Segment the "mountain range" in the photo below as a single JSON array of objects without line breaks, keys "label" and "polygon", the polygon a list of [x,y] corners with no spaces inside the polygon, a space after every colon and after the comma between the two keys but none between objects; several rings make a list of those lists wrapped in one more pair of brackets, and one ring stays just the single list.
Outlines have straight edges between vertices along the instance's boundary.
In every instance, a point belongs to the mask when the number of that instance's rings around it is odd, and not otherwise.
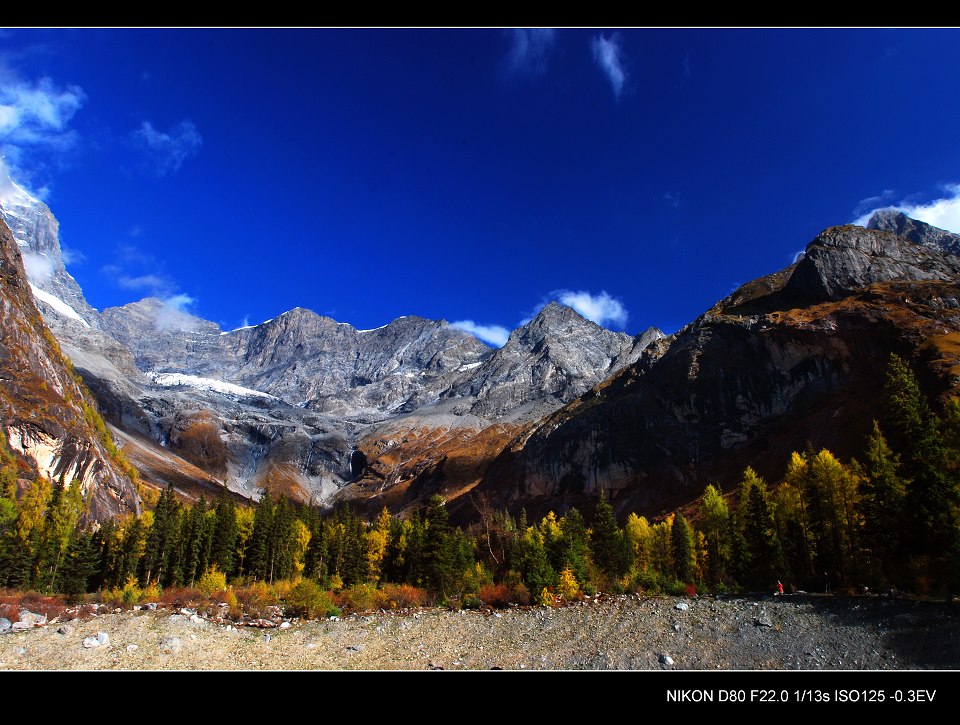
[{"label": "mountain range", "polygon": [[[63,265],[57,220],[48,207],[8,179],[0,181],[4,371],[17,371],[1,380],[4,434],[25,467],[80,482],[96,502],[90,514],[97,519],[139,510],[141,493],[172,485],[186,501],[221,493],[254,500],[265,490],[328,507],[347,500],[371,512],[385,506],[400,513],[441,492],[454,516],[467,521],[485,504],[538,513],[588,504],[605,490],[617,509],[657,515],[695,499],[709,482],[730,488],[746,464],[775,479],[791,450],[823,445],[842,455],[856,454],[878,408],[876,392],[891,351],[913,360],[929,390],[948,396],[960,385],[960,237],[892,211],[877,212],[866,227],[830,227],[813,239],[795,264],[742,286],[670,337],[652,327],[634,336],[606,330],[559,303],[550,303],[497,350],[444,321],[403,316],[376,330],[361,330],[299,307],[260,324],[229,331],[153,297],[97,312]],[[98,409],[123,456],[114,455],[86,407]],[[124,458],[140,472],[137,485],[119,460]]]}]

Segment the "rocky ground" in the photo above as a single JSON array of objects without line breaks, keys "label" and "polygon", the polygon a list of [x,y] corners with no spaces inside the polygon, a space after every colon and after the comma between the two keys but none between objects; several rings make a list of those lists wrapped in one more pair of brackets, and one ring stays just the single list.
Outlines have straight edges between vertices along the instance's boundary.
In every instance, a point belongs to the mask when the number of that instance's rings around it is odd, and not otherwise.
[{"label": "rocky ground", "polygon": [[620,669],[759,670],[837,670],[960,669],[960,605],[867,597],[852,598],[809,595],[682,599],[622,595],[554,609],[540,607],[487,611],[420,610],[403,614],[382,612],[321,621],[286,620],[269,629],[220,623],[188,611],[139,610],[43,624],[27,621],[0,635],[0,670],[419,670],[430,669],[463,670],[513,669],[544,670]]}]

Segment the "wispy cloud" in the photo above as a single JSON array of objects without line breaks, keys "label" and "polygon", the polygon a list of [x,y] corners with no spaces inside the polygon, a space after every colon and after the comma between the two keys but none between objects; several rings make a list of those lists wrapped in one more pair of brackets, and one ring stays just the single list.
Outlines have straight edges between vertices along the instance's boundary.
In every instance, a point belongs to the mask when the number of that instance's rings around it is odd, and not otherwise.
[{"label": "wispy cloud", "polygon": [[[59,87],[49,77],[32,82],[22,80],[6,67],[0,67],[0,149],[17,180],[23,184],[32,184],[35,177],[49,164],[61,165],[66,153],[75,146],[79,137],[76,131],[69,128],[70,122],[87,97],[80,87],[75,85]],[[31,189],[35,196],[44,197],[44,189]]]},{"label": "wispy cloud", "polygon": [[174,285],[173,281],[169,278],[162,275],[154,274],[148,274],[137,276],[132,276],[120,273],[116,278],[116,283],[122,288],[134,290],[143,290],[149,292],[152,296],[161,297],[165,296],[171,292]]},{"label": "wispy cloud", "polygon": [[177,172],[185,161],[197,154],[202,144],[202,137],[194,124],[187,119],[176,124],[166,133],[159,131],[148,121],[144,121],[139,128],[131,133],[131,138],[149,157],[157,174],[163,176]]},{"label": "wispy cloud", "polygon": [[459,320],[451,323],[451,326],[464,331],[491,345],[498,347],[502,347],[508,340],[510,333],[506,328],[498,325],[484,325],[478,324],[471,320]]},{"label": "wispy cloud", "polygon": [[680,192],[674,193],[667,193],[663,194],[663,199],[667,201],[673,208],[679,208],[681,204]]},{"label": "wispy cloud", "polygon": [[615,98],[619,98],[622,92],[628,77],[624,67],[624,55],[620,45],[619,35],[615,33],[608,39],[602,35],[592,38],[591,45],[595,61],[607,76],[611,84]]},{"label": "wispy cloud", "polygon": [[189,312],[187,308],[191,307],[196,301],[193,297],[181,293],[161,300],[162,304],[158,307],[154,317],[154,322],[157,329],[162,330],[174,329],[179,330],[191,330],[198,327],[201,320]]},{"label": "wispy cloud", "polygon": [[[942,197],[926,203],[913,203],[905,200],[895,204],[889,204],[881,206],[873,206],[865,203],[873,200],[884,201],[893,197],[893,192],[885,191],[883,195],[865,200],[858,205],[854,213],[861,215],[852,223],[862,225],[867,223],[874,212],[882,208],[892,208],[900,210],[912,218],[955,233],[960,233],[960,183],[942,184]],[[864,213],[860,213],[865,209],[869,209]]]},{"label": "wispy cloud", "polygon": [[546,74],[555,45],[556,33],[552,28],[527,28],[525,29],[510,29],[505,31],[510,39],[510,48],[503,62],[504,68],[508,75],[534,78]]},{"label": "wispy cloud", "polygon": [[171,319],[176,317],[175,312],[183,312],[184,308],[194,303],[194,298],[180,292],[178,283],[165,272],[163,264],[151,253],[134,244],[125,243],[117,246],[110,262],[101,266],[100,271],[112,284],[120,288],[135,291],[144,296],[155,297],[167,304],[172,304],[172,313],[166,316]]},{"label": "wispy cloud", "polygon": [[610,295],[605,291],[595,294],[585,291],[557,290],[551,293],[552,298],[570,307],[586,318],[604,327],[611,325],[623,328],[628,320],[628,312],[621,302]]},{"label": "wispy cloud", "polygon": [[25,270],[30,281],[35,283],[39,283],[51,277],[54,271],[52,261],[44,254],[40,254],[29,251],[22,251],[22,258]]},{"label": "wispy cloud", "polygon": [[61,244],[61,256],[65,265],[74,265],[81,264],[86,261],[86,256],[82,251]]}]

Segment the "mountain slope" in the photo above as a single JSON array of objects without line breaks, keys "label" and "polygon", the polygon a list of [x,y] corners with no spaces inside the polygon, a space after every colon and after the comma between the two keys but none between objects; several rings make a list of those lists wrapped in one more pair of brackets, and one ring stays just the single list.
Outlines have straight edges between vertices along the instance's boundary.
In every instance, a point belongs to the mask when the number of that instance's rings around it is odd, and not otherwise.
[{"label": "mountain slope", "polygon": [[0,221],[0,368],[3,372],[0,382],[0,420],[9,445],[35,473],[69,485],[80,485],[90,502],[89,517],[99,520],[129,512],[139,513],[139,495],[118,458],[110,452],[106,433],[96,430],[102,423],[95,411],[95,404],[76,380],[56,341],[45,326],[36,307],[17,242],[5,223]]},{"label": "mountain slope", "polygon": [[852,227],[828,228],[808,245],[803,260],[785,271],[747,284],[662,344],[662,355],[646,354],[640,360],[514,440],[489,469],[476,489],[495,503],[534,513],[584,504],[605,489],[620,511],[666,512],[699,496],[708,482],[731,486],[747,464],[771,478],[778,478],[790,452],[810,445],[828,447],[841,455],[859,454],[871,420],[879,414],[877,392],[891,351],[916,361],[931,389],[943,394],[957,389],[960,353],[955,342],[960,334],[960,260],[950,254],[883,231]]}]

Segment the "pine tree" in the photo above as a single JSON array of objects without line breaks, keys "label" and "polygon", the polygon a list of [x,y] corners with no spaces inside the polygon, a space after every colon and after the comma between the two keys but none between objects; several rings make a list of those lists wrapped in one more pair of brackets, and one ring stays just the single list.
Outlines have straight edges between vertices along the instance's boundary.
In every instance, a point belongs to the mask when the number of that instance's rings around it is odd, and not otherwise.
[{"label": "pine tree", "polygon": [[78,532],[72,539],[65,553],[60,582],[60,590],[69,597],[77,597],[88,591],[89,580],[95,572],[96,564],[96,552],[93,541],[93,536],[87,532]]},{"label": "pine tree", "polygon": [[860,467],[860,510],[863,522],[862,539],[865,548],[870,552],[874,570],[882,581],[889,576],[899,580],[903,573],[899,564],[905,535],[904,527],[905,517],[904,506],[906,495],[906,484],[899,474],[900,463],[899,456],[894,455],[881,431],[879,424],[875,419],[872,432],[868,438],[864,462]]},{"label": "pine tree", "polygon": [[906,544],[912,552],[928,562],[928,577],[943,584],[954,575],[960,550],[960,524],[958,506],[960,495],[956,480],[951,480],[947,450],[939,428],[939,421],[932,412],[911,369],[901,358],[891,355],[884,388],[885,414],[882,425],[891,447],[901,455],[901,473],[908,481],[904,504],[907,515]]},{"label": "pine tree", "polygon": [[688,523],[681,513],[676,512],[671,530],[671,548],[673,555],[673,574],[680,582],[689,583],[694,580],[695,566],[695,549],[692,531]]},{"label": "pine tree", "polygon": [[142,563],[143,575],[141,579],[145,584],[162,581],[165,575],[165,566],[168,562],[170,557],[170,548],[175,542],[175,537],[179,530],[179,515],[180,503],[176,500],[172,484],[160,493],[153,516],[153,524],[147,535]]},{"label": "pine tree", "polygon": [[777,578],[775,572],[780,567],[779,543],[776,538],[772,515],[768,504],[766,484],[749,466],[745,471],[741,486],[740,508],[743,518],[743,536],[746,544],[747,562],[746,582],[755,585],[767,585]]},{"label": "pine tree", "polygon": [[594,516],[591,539],[591,549],[594,563],[605,573],[615,579],[619,579],[629,571],[632,561],[631,551],[623,531],[619,527],[612,507],[608,501],[605,492],[601,493]]},{"label": "pine tree", "polygon": [[707,555],[707,579],[714,584],[722,581],[727,572],[727,567],[730,555],[730,545],[728,536],[730,515],[728,506],[720,491],[716,486],[708,485],[704,493],[699,509],[701,520],[701,530],[704,536]]},{"label": "pine tree", "polygon": [[215,521],[211,546],[210,563],[229,576],[234,573],[234,562],[237,539],[237,520],[235,503],[222,494],[215,509]]}]

